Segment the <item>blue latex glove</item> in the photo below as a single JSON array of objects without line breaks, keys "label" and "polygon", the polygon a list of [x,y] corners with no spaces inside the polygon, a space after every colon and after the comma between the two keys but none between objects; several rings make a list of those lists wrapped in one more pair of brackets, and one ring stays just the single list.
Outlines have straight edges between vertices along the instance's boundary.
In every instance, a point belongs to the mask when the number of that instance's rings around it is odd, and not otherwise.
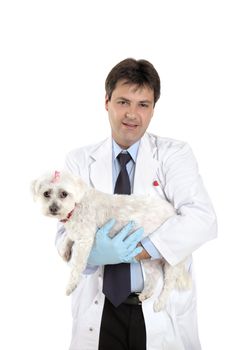
[{"label": "blue latex glove", "polygon": [[112,238],[108,237],[110,232],[115,223],[115,219],[112,219],[99,229],[96,234],[95,241],[88,259],[88,265],[102,265],[124,263],[130,263],[137,262],[134,257],[142,251],[143,247],[137,247],[138,241],[139,243],[144,232],[142,227],[137,230],[129,236],[128,236],[132,230],[134,223],[130,222],[117,234]]}]

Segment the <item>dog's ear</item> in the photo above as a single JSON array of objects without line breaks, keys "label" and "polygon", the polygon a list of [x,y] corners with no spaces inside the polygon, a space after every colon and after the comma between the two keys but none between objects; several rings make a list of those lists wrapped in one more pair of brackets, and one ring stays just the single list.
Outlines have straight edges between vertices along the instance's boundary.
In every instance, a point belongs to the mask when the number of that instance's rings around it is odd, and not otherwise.
[{"label": "dog's ear", "polygon": [[75,199],[76,203],[79,203],[81,200],[84,193],[87,188],[87,186],[84,182],[80,177],[76,177],[75,180],[76,189],[75,194]]},{"label": "dog's ear", "polygon": [[33,196],[33,200],[36,201],[37,201],[38,197],[38,193],[40,188],[40,182],[37,178],[36,180],[32,181],[31,186],[31,192]]}]

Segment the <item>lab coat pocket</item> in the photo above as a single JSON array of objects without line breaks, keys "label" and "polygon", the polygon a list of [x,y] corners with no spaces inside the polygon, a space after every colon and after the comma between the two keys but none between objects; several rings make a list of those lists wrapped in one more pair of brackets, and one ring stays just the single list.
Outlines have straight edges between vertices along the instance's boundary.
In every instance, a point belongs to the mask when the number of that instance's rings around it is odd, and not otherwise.
[{"label": "lab coat pocket", "polygon": [[183,313],[176,315],[176,321],[179,333],[181,335],[184,346],[186,350],[201,350],[200,339],[199,341],[198,330],[197,315],[196,304],[196,300],[197,299],[193,298],[190,303],[189,302]]},{"label": "lab coat pocket", "polygon": [[91,305],[92,305],[97,294],[99,294],[99,290],[103,290],[102,289],[99,285],[99,280],[103,280],[99,276],[100,272],[101,273],[99,269],[94,272],[95,273],[89,274],[82,274],[82,277],[79,284],[72,294],[72,315],[73,319],[75,319],[84,315],[85,315]]},{"label": "lab coat pocket", "polygon": [[176,317],[182,316],[187,313],[195,302],[195,297],[193,292],[190,288],[190,290],[183,291],[175,290],[172,292],[171,299],[171,303],[173,303],[173,307]]},{"label": "lab coat pocket", "polygon": [[[190,309],[196,302],[195,287],[193,281],[192,282],[191,287],[188,289],[184,290],[174,289],[171,293],[168,303],[169,308],[173,314],[174,314],[178,317],[183,315],[189,311]],[[192,279],[192,260],[190,256],[185,262],[185,267],[188,272],[190,275],[191,281]]]},{"label": "lab coat pocket", "polygon": [[158,179],[154,179],[152,183],[152,185],[150,189],[150,194],[157,196],[163,199],[167,199],[167,198],[162,185]]},{"label": "lab coat pocket", "polygon": [[83,297],[84,291],[87,283],[87,279],[88,275],[81,275],[81,278],[79,283],[77,287],[73,292],[71,296],[71,307],[72,315],[73,319],[77,318],[79,310],[79,309],[81,306],[81,301]]}]

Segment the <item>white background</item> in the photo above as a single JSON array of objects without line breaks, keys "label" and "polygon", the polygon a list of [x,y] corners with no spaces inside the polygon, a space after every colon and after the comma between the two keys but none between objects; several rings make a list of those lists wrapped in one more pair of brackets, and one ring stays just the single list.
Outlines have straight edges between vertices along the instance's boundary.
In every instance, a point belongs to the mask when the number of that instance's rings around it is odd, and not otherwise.
[{"label": "white background", "polygon": [[69,271],[54,249],[55,222],[42,216],[32,201],[29,188],[32,179],[49,169],[61,169],[67,152],[76,147],[95,142],[109,136],[109,127],[104,105],[104,80],[110,69],[118,62],[126,57],[145,58],[151,61],[159,72],[162,83],[162,94],[155,110],[155,115],[149,128],[151,132],[189,142],[198,160],[200,171],[217,213],[219,225],[219,238],[200,248],[194,255],[198,287],[199,328],[203,350],[236,349],[248,349],[247,330],[247,234],[247,153],[248,149],[246,120],[248,116],[247,98],[248,94],[248,33],[246,1],[213,0],[201,1],[124,0],[86,1],[24,0],[20,1],[4,0],[0,2],[0,46],[1,186],[1,213],[0,294],[0,348],[6,350],[19,349],[52,350],[68,349],[71,329],[70,299],[63,294]]}]

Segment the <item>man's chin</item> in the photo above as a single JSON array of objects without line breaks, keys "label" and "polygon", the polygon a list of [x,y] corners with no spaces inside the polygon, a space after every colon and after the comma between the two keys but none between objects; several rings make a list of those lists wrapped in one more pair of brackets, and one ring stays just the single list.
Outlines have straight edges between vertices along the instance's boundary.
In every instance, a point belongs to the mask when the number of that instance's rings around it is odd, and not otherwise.
[{"label": "man's chin", "polygon": [[140,140],[140,138],[144,135],[137,135],[133,133],[128,134],[130,135],[124,135],[126,136],[118,139],[116,139],[114,138],[115,141],[121,148],[126,149],[130,147],[138,141]]}]

